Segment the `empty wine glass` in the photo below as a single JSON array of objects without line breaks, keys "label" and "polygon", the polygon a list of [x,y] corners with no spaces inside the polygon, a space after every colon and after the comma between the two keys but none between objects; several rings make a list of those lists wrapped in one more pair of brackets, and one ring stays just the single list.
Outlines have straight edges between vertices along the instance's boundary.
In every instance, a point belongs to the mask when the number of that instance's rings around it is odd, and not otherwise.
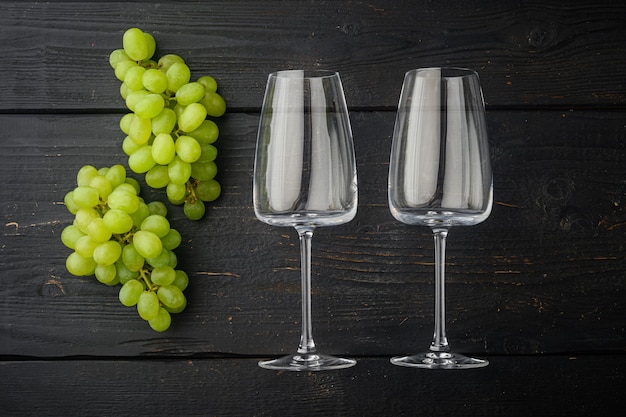
[{"label": "empty wine glass", "polygon": [[447,341],[445,325],[445,244],[450,227],[475,225],[488,218],[492,207],[492,175],[483,98],[478,76],[475,71],[459,68],[427,68],[409,71],[405,75],[395,123],[389,171],[389,206],[394,217],[405,224],[427,226],[433,230],[435,248],[435,307],[433,339],[429,351],[409,356],[391,358],[391,362],[396,365],[434,369],[460,369],[487,366],[488,360],[471,358],[451,351]]},{"label": "empty wine glass", "polygon": [[268,78],[258,133],[254,173],[254,209],[258,219],[271,225],[295,227],[299,237],[301,254],[302,311],[302,326],[300,343],[296,353],[276,359],[259,362],[259,366],[270,369],[304,371],[347,368],[356,364],[354,360],[322,354],[317,351],[312,335],[311,306],[311,240],[316,227],[340,225],[353,219],[357,209],[357,190],[356,167],[353,142],[347,107],[339,74],[335,72],[290,70],[270,74]]}]

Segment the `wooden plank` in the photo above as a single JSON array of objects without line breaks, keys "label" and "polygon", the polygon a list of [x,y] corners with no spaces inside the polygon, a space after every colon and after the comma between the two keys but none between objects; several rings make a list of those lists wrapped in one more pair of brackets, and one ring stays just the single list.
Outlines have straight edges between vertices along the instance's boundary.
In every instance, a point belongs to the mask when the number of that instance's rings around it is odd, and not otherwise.
[{"label": "wooden plank", "polygon": [[[251,180],[258,114],[227,114],[221,121],[218,162],[224,193],[201,222],[186,221],[178,207],[170,207],[170,221],[185,237],[178,254],[181,267],[191,275],[188,310],[175,317],[173,328],[164,335],[155,334],[131,310],[118,304],[116,290],[97,283],[93,278],[74,278],[65,271],[64,260],[69,252],[59,241],[60,232],[73,219],[61,204],[64,194],[73,187],[77,169],[88,162],[100,167],[124,162],[116,115],[1,115],[0,122],[7,129],[0,145],[0,213],[2,228],[0,242],[0,355],[59,357],[78,355],[110,356],[159,355],[186,355],[209,352],[266,355],[294,350],[299,339],[298,243],[294,230],[269,227],[255,219],[252,207]],[[618,112],[525,112],[495,111],[487,113],[494,156],[496,202],[492,216],[480,226],[453,229],[449,239],[448,276],[449,338],[458,350],[491,354],[527,354],[626,349],[623,271],[626,263],[624,193],[626,175],[623,114]],[[313,262],[315,335],[319,346],[328,351],[362,355],[404,354],[427,346],[432,332],[432,244],[428,229],[407,227],[391,218],[386,201],[387,162],[394,112],[352,112],[360,186],[360,209],[354,221],[342,226],[320,229],[314,239]],[[144,188],[146,200],[164,199],[162,192]]]},{"label": "wooden plank", "polygon": [[[534,415],[593,416],[615,414],[625,383],[626,195],[625,101],[626,4],[607,0],[500,2],[481,0],[343,2],[293,0],[176,2],[54,1],[42,3],[0,0],[1,82],[0,113],[0,370],[0,416],[60,415],[307,416]],[[177,253],[181,267],[190,274],[189,305],[166,334],[157,334],[117,299],[117,289],[66,273],[60,231],[73,220],[62,204],[63,194],[73,187],[76,170],[86,163],[101,166],[124,163],[118,121],[125,110],[107,55],[120,45],[124,28],[137,25],[155,34],[160,53],[177,52],[187,59],[195,75],[214,75],[230,109],[221,120],[218,161],[223,194],[200,223],[187,221],[179,208],[169,205],[171,222],[185,238]],[[478,226],[451,230],[447,262],[448,337],[455,350],[490,359],[490,367],[466,372],[430,372],[391,366],[388,357],[426,349],[432,330],[433,245],[429,230],[402,225],[393,219],[386,204],[388,157],[396,105],[405,70],[436,65],[468,66],[479,70],[487,103],[495,176],[495,207],[490,219]],[[359,211],[352,223],[316,231],[313,249],[313,314],[315,338],[321,351],[356,357],[357,367],[326,373],[282,373],[259,369],[257,360],[294,351],[299,339],[299,253],[295,230],[269,227],[255,219],[252,207],[252,170],[259,109],[268,71],[297,67],[325,67],[340,71],[351,113],[359,173]],[[143,189],[146,200],[164,199],[162,191]]]},{"label": "wooden plank", "polygon": [[320,373],[279,373],[258,368],[255,359],[212,359],[192,358],[177,360],[94,360],[1,362],[0,399],[3,415],[15,417],[23,416],[148,415],[221,416],[305,415],[310,416],[431,416],[435,415],[474,416],[511,416],[544,415],[568,417],[610,415],[619,408],[625,383],[624,377],[625,357],[621,356],[606,356],[492,357],[488,368],[465,371],[433,371],[402,368],[391,365],[386,358],[360,358],[356,366],[345,370]]},{"label": "wooden plank", "polygon": [[108,65],[108,53],[121,46],[121,35],[126,28],[137,25],[155,34],[159,47],[157,55],[174,52],[187,59],[195,75],[212,75],[220,82],[220,90],[232,109],[255,109],[260,106],[267,73],[285,68],[320,67],[337,70],[342,74],[349,106],[353,108],[391,108],[396,106],[404,72],[415,67],[449,65],[473,67],[481,73],[487,103],[493,107],[612,107],[624,105],[626,93],[623,81],[626,64],[626,4],[610,0],[594,1],[537,1],[518,3],[513,7],[505,2],[452,0],[443,2],[414,1],[343,2],[265,1],[242,1],[180,2],[174,3],[98,1],[77,3],[73,2],[0,2],[0,49],[3,59],[0,75],[3,85],[0,112],[27,111],[47,112],[97,110],[119,111],[124,107],[118,93],[119,84]]}]

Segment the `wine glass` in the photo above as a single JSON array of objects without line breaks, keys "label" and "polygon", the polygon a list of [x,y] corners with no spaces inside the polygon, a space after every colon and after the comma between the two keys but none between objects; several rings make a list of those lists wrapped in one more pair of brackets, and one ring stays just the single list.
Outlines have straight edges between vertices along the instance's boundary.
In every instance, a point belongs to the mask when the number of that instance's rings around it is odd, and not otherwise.
[{"label": "wine glass", "polygon": [[460,68],[424,68],[406,72],[400,97],[393,136],[389,173],[388,194],[390,210],[394,217],[405,224],[427,226],[432,229],[435,246],[435,306],[433,339],[429,351],[415,355],[391,358],[394,365],[435,369],[460,369],[488,366],[487,360],[473,358],[451,352],[446,336],[445,321],[445,244],[450,227],[475,225],[488,218],[492,207],[492,175],[483,98],[478,75],[474,70]]},{"label": "wine glass", "polygon": [[311,253],[312,237],[316,227],[340,225],[353,219],[357,209],[357,182],[353,140],[346,103],[340,78],[338,72],[320,71],[287,70],[270,74],[268,78],[258,133],[255,162],[253,194],[255,214],[259,220],[274,226],[290,226],[295,228],[299,236],[301,257],[302,326],[300,343],[296,353],[276,359],[258,362],[260,367],[279,370],[310,371],[347,368],[356,364],[355,360],[322,354],[317,351],[312,334],[311,309]]}]

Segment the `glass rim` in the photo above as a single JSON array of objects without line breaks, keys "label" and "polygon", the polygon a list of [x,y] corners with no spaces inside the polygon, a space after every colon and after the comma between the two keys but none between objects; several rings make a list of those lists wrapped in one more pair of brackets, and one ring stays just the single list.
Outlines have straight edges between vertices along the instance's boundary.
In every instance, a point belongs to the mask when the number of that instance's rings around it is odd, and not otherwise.
[{"label": "glass rim", "polygon": [[478,77],[478,72],[473,69],[464,67],[448,66],[442,66],[438,67],[433,67],[416,68],[407,71],[405,75],[414,74],[425,71],[432,70],[440,70],[442,74],[442,78],[460,78],[474,76]]},{"label": "glass rim", "polygon": [[312,79],[317,78],[321,79],[328,78],[339,77],[339,73],[338,71],[323,69],[288,69],[282,70],[275,71],[269,74],[269,78],[293,78],[285,75],[288,73],[302,72],[303,76],[302,79]]}]

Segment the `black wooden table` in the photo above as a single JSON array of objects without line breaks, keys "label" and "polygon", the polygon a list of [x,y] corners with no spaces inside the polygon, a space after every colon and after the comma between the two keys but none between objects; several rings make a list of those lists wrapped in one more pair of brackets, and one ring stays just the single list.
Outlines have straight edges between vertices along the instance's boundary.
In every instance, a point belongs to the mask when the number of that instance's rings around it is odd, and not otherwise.
[{"label": "black wooden table", "polygon": [[[626,240],[626,6],[614,1],[262,1],[150,2],[42,2],[0,1],[0,127],[0,217],[0,416],[168,415],[179,416],[453,416],[604,415],[620,406],[626,386]],[[195,75],[213,75],[228,104],[227,114],[217,120],[220,130],[218,166],[223,193],[200,222],[187,221],[179,207],[169,205],[169,220],[185,239],[177,252],[181,268],[190,274],[189,305],[165,334],[154,333],[133,311],[117,302],[117,288],[103,286],[92,277],[74,277],[64,269],[69,250],[60,243],[60,233],[73,219],[62,204],[65,193],[74,187],[76,171],[83,165],[106,166],[125,162],[118,121],[126,111],[107,54],[120,46],[123,31],[136,25],[156,36],[159,55],[172,52],[185,57]],[[495,206],[491,217],[480,226],[452,229],[448,247],[448,336],[455,349],[490,359],[488,368],[465,371],[434,371],[399,368],[388,363],[392,355],[412,353],[429,345],[432,328],[432,241],[429,230],[399,224],[388,211],[386,189],[388,159],[397,102],[404,73],[411,68],[443,65],[471,67],[481,73],[493,154]],[[346,370],[318,373],[280,373],[259,368],[256,361],[293,351],[299,338],[298,240],[294,230],[273,228],[256,220],[252,207],[251,177],[260,106],[268,72],[290,68],[325,68],[340,71],[350,111],[359,173],[359,211],[352,223],[316,232],[313,255],[313,314],[316,342],[324,351],[355,357],[359,364]],[[166,201],[162,192],[144,187],[145,199]]]}]

